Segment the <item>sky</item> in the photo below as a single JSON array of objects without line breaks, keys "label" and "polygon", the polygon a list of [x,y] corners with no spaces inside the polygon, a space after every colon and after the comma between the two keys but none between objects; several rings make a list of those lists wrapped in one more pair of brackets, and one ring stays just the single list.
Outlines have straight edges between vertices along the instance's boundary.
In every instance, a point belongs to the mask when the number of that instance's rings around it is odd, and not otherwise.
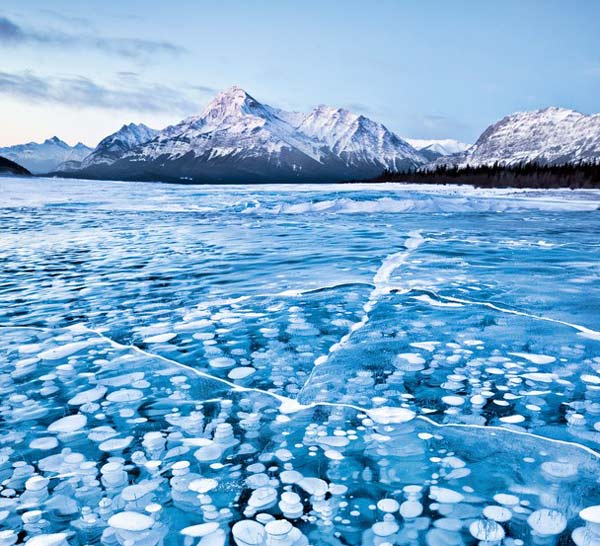
[{"label": "sky", "polygon": [[512,112],[560,105],[587,113],[600,112],[600,0],[504,0],[500,1],[462,0],[319,0],[219,0],[118,0],[2,0],[0,13],[0,146],[58,136],[71,144],[79,141],[92,146],[125,123],[140,122],[159,129],[201,111],[217,92],[237,84],[260,101],[282,108],[306,111],[319,104],[344,107],[381,122],[404,138],[454,138],[470,143],[492,122]]}]

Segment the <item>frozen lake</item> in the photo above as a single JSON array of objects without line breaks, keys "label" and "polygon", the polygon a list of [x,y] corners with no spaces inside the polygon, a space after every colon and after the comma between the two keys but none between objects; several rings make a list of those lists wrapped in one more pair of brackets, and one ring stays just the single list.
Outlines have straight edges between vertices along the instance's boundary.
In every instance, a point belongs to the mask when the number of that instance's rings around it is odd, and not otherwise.
[{"label": "frozen lake", "polygon": [[0,355],[2,395],[0,406],[0,527],[28,537],[66,532],[39,544],[127,544],[278,545],[501,544],[600,544],[593,524],[600,521],[600,508],[579,512],[600,502],[600,191],[528,191],[388,185],[259,186],[178,186],[161,184],[0,178]]}]

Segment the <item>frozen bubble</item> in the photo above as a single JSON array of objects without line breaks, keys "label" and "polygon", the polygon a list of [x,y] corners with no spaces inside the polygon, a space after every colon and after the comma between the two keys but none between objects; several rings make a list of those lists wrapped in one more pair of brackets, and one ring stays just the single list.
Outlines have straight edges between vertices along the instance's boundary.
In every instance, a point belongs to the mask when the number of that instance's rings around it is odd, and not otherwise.
[{"label": "frozen bubble", "polygon": [[483,511],[483,515],[488,519],[493,520],[499,522],[504,522],[509,521],[512,517],[512,512],[508,509],[502,506],[492,505],[490,506],[486,506]]},{"label": "frozen bubble", "polygon": [[29,447],[32,449],[47,450],[51,450],[57,447],[59,443],[55,437],[42,437],[35,439],[30,442]]},{"label": "frozen bubble", "polygon": [[102,398],[107,391],[106,387],[100,386],[81,392],[69,400],[69,405],[82,405],[88,403],[94,402]]},{"label": "frozen bubble", "polygon": [[423,510],[423,505],[419,502],[415,500],[407,500],[401,504],[399,512],[402,517],[408,519],[412,519],[418,517],[422,514]]},{"label": "frozen bubble", "polygon": [[410,343],[410,346],[414,348],[426,350],[430,352],[432,352],[435,350],[436,346],[440,344],[440,342],[438,341],[427,341],[425,342],[416,342]]},{"label": "frozen bubble", "polygon": [[550,476],[554,478],[558,478],[562,479],[566,478],[570,478],[576,475],[578,470],[577,465],[563,460],[564,461],[545,461],[541,466],[542,471]]},{"label": "frozen bubble", "polygon": [[399,354],[395,357],[399,360],[404,360],[411,364],[420,365],[424,364],[426,362],[421,355],[417,353],[403,353]]},{"label": "frozen bubble", "polygon": [[377,423],[382,424],[401,424],[410,421],[415,418],[415,412],[406,408],[396,407],[388,407],[384,406],[379,408],[370,409],[366,412],[371,419]]},{"label": "frozen bubble", "polygon": [[233,367],[237,363],[234,359],[227,357],[218,357],[209,360],[208,362],[211,367],[216,369],[229,368]]},{"label": "frozen bubble", "polygon": [[518,357],[539,365],[548,364],[555,362],[556,358],[551,356],[538,354],[515,352],[510,353],[510,355]]},{"label": "frozen bubble", "polygon": [[237,367],[231,370],[228,374],[228,378],[232,380],[240,380],[245,378],[255,373],[256,369],[250,366],[243,366],[241,367]]},{"label": "frozen bubble", "polygon": [[585,521],[594,524],[600,524],[600,505],[594,505],[596,506],[591,506],[584,509],[579,512],[579,517]]},{"label": "frozen bubble", "polygon": [[269,487],[260,487],[253,491],[248,501],[248,505],[256,510],[267,509],[275,503],[277,499],[277,492],[275,488]]},{"label": "frozen bubble", "polygon": [[178,335],[175,333],[165,333],[161,334],[155,335],[143,339],[143,343],[147,344],[160,343],[167,343],[173,339]]},{"label": "frozen bubble", "polygon": [[85,427],[87,423],[87,416],[80,414],[76,414],[68,416],[59,419],[55,421],[48,426],[48,432],[64,433],[68,433],[75,432]]},{"label": "frozen bubble", "polygon": [[398,524],[394,521],[380,521],[382,522],[377,522],[372,525],[372,530],[375,535],[379,537],[387,537],[395,533],[399,530]]},{"label": "frozen bubble", "polygon": [[550,383],[558,377],[556,374],[549,373],[535,372],[526,373],[521,376],[524,378],[533,381],[541,382],[546,383]]},{"label": "frozen bubble", "polygon": [[125,403],[137,401],[143,398],[144,395],[142,391],[135,389],[121,389],[111,393],[107,395],[106,399],[112,402],[119,403]]},{"label": "frozen bubble", "polygon": [[322,496],[326,494],[328,490],[328,485],[325,481],[318,478],[310,477],[305,477],[296,483],[310,495]]},{"label": "frozen bubble", "polygon": [[430,490],[430,498],[438,502],[451,504],[458,503],[462,501],[464,497],[461,493],[453,490],[441,487],[436,486],[432,486]]},{"label": "frozen bubble", "polygon": [[29,491],[40,491],[46,488],[49,483],[48,479],[38,475],[34,475],[27,480],[25,484],[25,488]]},{"label": "frozen bubble", "polygon": [[65,358],[82,350],[98,342],[98,340],[88,340],[86,341],[76,342],[70,343],[44,351],[37,356],[43,360],[57,360]]},{"label": "frozen bubble", "polygon": [[303,479],[303,475],[299,472],[294,470],[286,470],[280,473],[280,479],[282,483],[287,484],[294,484],[299,482]]},{"label": "frozen bubble", "polygon": [[101,451],[107,452],[120,451],[126,449],[130,445],[133,440],[133,436],[129,436],[122,438],[112,438],[105,441],[101,443],[98,447]]},{"label": "frozen bubble", "polygon": [[127,531],[144,531],[150,529],[154,523],[153,518],[144,514],[132,511],[123,511],[110,517],[108,523],[112,528]]},{"label": "frozen bubble", "polygon": [[69,535],[68,533],[60,532],[62,533],[41,534],[31,537],[27,542],[28,545],[33,546],[68,546],[67,540],[66,540]]},{"label": "frozen bubble", "polygon": [[237,546],[260,546],[264,544],[265,528],[259,523],[253,520],[246,519],[236,522],[233,526],[231,531]]},{"label": "frozen bubble", "polygon": [[515,506],[519,504],[520,499],[516,495],[501,493],[499,493],[493,496],[494,501],[501,505],[510,506]]},{"label": "frozen bubble", "polygon": [[275,453],[275,457],[281,461],[286,462],[291,460],[295,457],[294,456],[292,452],[286,449],[278,449]]},{"label": "frozen bubble", "polygon": [[338,451],[331,449],[324,451],[325,458],[326,457],[332,460],[343,460],[344,456]]},{"label": "frozen bubble", "polygon": [[535,533],[542,536],[556,535],[562,533],[566,528],[567,524],[567,520],[565,516],[556,510],[545,509],[541,509],[534,512],[528,517],[527,522]]},{"label": "frozen bubble", "polygon": [[392,512],[396,512],[400,507],[399,503],[396,500],[387,498],[389,499],[381,499],[377,504],[377,508],[382,511],[391,513]]},{"label": "frozen bubble", "polygon": [[216,531],[220,528],[219,524],[216,522],[209,522],[186,527],[180,531],[182,535],[198,538],[199,537],[204,537]]},{"label": "frozen bubble", "polygon": [[521,423],[525,421],[525,417],[521,415],[516,414],[516,415],[501,417],[499,419],[501,422],[509,424],[516,424]]},{"label": "frozen bubble", "polygon": [[480,519],[472,522],[469,527],[469,530],[472,536],[478,540],[485,542],[498,542],[504,538],[505,534],[504,529],[496,522],[492,520],[484,520]]},{"label": "frozen bubble", "polygon": [[443,402],[448,405],[453,406],[459,406],[464,404],[465,400],[465,399],[459,396],[451,395],[446,396],[442,397],[442,402]]},{"label": "frozen bubble", "polygon": [[347,437],[343,436],[325,436],[317,439],[317,443],[331,447],[344,447],[348,445],[350,441]]},{"label": "frozen bubble", "polygon": [[214,479],[210,478],[204,478],[200,479],[194,480],[189,484],[188,488],[192,491],[199,493],[204,494],[214,489],[218,486],[218,482]]}]

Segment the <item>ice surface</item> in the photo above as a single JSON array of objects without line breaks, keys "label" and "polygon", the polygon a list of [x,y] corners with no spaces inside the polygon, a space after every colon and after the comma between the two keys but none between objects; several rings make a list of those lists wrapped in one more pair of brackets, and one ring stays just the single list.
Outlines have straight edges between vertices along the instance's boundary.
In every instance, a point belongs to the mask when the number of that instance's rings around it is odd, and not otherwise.
[{"label": "ice surface", "polygon": [[0,407],[0,543],[157,545],[161,544],[244,545],[503,544],[599,543],[600,391],[598,236],[600,230],[596,192],[523,192],[356,186],[234,188],[2,179],[0,217],[0,380],[3,395]]}]

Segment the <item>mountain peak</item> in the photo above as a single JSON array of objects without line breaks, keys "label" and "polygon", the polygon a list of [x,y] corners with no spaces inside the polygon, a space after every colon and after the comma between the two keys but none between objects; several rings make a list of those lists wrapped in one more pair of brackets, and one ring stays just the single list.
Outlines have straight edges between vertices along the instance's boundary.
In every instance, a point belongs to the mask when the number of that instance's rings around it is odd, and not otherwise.
[{"label": "mountain peak", "polygon": [[239,86],[233,86],[228,89],[216,95],[206,108],[201,116],[207,121],[214,123],[219,123],[231,116],[248,115],[257,115],[262,116],[269,115],[265,107]]},{"label": "mountain peak", "polygon": [[44,141],[44,144],[52,144],[64,146],[68,146],[66,143],[56,136],[52,136],[54,137],[49,138]]},{"label": "mountain peak", "polygon": [[318,115],[334,116],[339,117],[344,117],[348,116],[357,117],[357,116],[348,110],[340,107],[333,107],[325,104],[321,104],[314,108],[312,113]]}]

